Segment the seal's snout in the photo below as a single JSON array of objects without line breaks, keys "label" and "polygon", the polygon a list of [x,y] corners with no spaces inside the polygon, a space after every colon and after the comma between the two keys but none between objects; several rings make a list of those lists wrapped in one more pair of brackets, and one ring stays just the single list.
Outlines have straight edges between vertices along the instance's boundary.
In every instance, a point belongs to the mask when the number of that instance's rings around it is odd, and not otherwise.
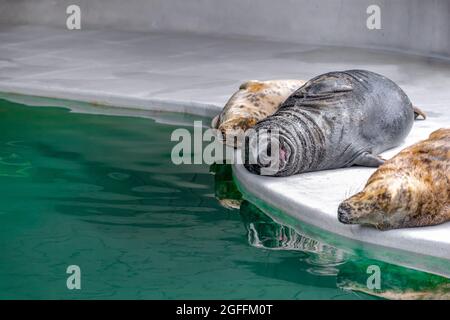
[{"label": "seal's snout", "polygon": [[279,172],[285,165],[288,160],[289,155],[289,151],[281,146],[280,147],[279,137],[269,132],[259,132],[254,135],[246,139],[246,153],[247,155],[245,165],[250,172],[262,175],[277,175]]},{"label": "seal's snout", "polygon": [[378,201],[379,197],[372,192],[365,190],[367,191],[360,192],[342,202],[339,206],[337,211],[338,213],[338,220],[344,224],[358,224],[368,226],[373,226],[379,228],[383,225],[386,212],[380,205]]},{"label": "seal's snout", "polygon": [[340,204],[338,210],[338,220],[342,223],[347,224],[352,224],[351,217],[352,208],[348,203],[344,202]]},{"label": "seal's snout", "polygon": [[217,128],[220,132],[220,140],[227,145],[236,148],[240,148],[244,142],[246,126],[241,125],[240,119],[238,122],[234,121],[229,121],[222,124]]}]

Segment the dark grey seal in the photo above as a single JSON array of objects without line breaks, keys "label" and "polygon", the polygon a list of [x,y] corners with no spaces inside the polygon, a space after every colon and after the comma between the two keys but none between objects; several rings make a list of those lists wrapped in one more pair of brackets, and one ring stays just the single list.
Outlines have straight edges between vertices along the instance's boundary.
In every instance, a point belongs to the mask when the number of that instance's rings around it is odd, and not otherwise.
[{"label": "dark grey seal", "polygon": [[411,130],[415,116],[424,115],[419,109],[415,111],[408,97],[398,85],[384,76],[366,70],[350,70],[341,72],[330,72],[313,78],[291,95],[281,106],[277,112],[256,124],[254,131],[247,136],[246,160],[245,167],[252,173],[261,174],[261,168],[269,166],[261,160],[263,152],[270,155],[270,145],[268,150],[249,150],[258,154],[257,164],[249,164],[249,151],[248,142],[251,137],[260,139],[262,132],[279,130],[279,158],[278,171],[273,173],[274,176],[288,176],[305,172],[341,168],[355,165],[376,167],[385,161],[377,155],[386,150],[399,145]]}]

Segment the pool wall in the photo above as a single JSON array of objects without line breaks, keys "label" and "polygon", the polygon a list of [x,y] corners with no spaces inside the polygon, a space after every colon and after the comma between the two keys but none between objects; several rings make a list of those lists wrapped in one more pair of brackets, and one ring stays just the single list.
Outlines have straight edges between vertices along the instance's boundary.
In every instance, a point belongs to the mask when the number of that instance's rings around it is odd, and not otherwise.
[{"label": "pool wall", "polygon": [[[7,24],[39,24],[56,27],[65,26],[67,5],[76,4],[81,7],[83,28],[104,27],[110,29],[142,31],[175,31],[250,37],[313,44],[383,48],[393,50],[399,50],[434,56],[450,58],[450,1],[444,0],[423,1],[419,0],[344,0],[340,1],[332,0],[313,1],[303,0],[226,0],[151,0],[114,1],[108,0],[60,0],[5,0],[0,3],[0,22]],[[381,30],[369,30],[365,24],[369,15],[365,12],[370,5],[379,5],[381,12]]]}]

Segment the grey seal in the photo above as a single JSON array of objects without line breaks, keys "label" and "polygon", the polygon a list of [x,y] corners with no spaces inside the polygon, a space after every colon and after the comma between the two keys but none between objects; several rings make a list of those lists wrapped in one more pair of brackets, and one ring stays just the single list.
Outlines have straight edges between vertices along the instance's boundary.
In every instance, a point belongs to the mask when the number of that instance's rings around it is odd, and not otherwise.
[{"label": "grey seal", "polygon": [[[274,114],[257,123],[251,132],[246,136],[245,167],[252,173],[261,174],[261,169],[268,166],[266,160],[260,161],[264,156],[271,153],[270,144],[256,150],[248,142],[253,138],[260,139],[271,132],[278,131],[278,170],[272,174],[276,176],[288,176],[305,172],[341,168],[355,165],[376,167],[385,161],[377,155],[386,150],[399,145],[411,130],[415,118],[421,114],[425,119],[425,114],[412,106],[411,102],[402,89],[395,83],[382,75],[364,70],[349,70],[340,72],[331,72],[320,75],[310,80],[291,95]],[[249,161],[249,152],[257,153],[256,161]]]}]

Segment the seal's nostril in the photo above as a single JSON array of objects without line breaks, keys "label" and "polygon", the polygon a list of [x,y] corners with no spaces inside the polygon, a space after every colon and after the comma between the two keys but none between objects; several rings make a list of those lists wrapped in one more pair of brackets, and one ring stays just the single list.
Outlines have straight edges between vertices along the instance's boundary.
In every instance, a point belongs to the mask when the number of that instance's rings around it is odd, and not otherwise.
[{"label": "seal's nostril", "polygon": [[345,203],[341,203],[338,209],[338,220],[342,223],[346,223],[346,224],[350,223],[350,214],[351,208],[348,204],[344,202]]}]

